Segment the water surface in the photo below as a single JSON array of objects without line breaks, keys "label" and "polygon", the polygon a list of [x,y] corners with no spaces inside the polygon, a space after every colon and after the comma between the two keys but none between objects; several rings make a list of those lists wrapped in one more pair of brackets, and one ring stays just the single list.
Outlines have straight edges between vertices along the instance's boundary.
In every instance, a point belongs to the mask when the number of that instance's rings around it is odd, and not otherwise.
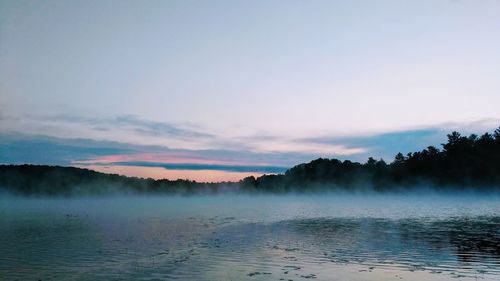
[{"label": "water surface", "polygon": [[238,196],[174,197],[135,197],[71,199],[27,199],[3,197],[0,201],[0,280],[269,280],[500,280],[500,196],[418,195],[353,195],[331,194],[308,196]]}]

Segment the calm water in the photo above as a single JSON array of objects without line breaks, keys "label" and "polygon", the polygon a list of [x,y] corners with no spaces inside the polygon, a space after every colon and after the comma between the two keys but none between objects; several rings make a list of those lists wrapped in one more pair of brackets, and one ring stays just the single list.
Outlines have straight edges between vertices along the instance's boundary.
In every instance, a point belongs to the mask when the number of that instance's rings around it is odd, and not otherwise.
[{"label": "calm water", "polygon": [[365,196],[343,195],[312,196],[231,196],[82,199],[0,199],[0,280],[478,280],[500,280],[500,196],[409,196],[383,195]]}]

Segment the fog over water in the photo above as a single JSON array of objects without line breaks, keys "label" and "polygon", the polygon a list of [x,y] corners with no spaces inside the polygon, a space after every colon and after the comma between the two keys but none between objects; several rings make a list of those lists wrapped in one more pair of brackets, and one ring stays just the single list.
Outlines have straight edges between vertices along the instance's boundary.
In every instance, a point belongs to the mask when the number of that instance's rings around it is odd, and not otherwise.
[{"label": "fog over water", "polygon": [[131,196],[100,198],[42,199],[3,196],[0,200],[0,280],[163,280],[458,280],[500,280],[500,195],[445,194],[423,195],[382,194],[362,195],[332,193],[309,195],[232,195],[149,197]]}]

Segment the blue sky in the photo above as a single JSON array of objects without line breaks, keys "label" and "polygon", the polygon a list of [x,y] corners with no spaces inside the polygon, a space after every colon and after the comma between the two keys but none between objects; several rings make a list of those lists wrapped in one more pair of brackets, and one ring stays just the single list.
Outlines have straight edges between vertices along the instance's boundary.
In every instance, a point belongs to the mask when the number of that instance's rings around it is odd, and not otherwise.
[{"label": "blue sky", "polygon": [[228,170],[230,166],[241,166],[237,170],[246,172],[263,165],[259,172],[270,172],[318,157],[333,157],[363,161],[369,156],[390,159],[399,151],[407,152],[442,143],[450,130],[481,133],[498,127],[500,118],[500,2],[496,1],[0,1],[0,162],[72,165],[126,163],[155,163],[160,167]]}]

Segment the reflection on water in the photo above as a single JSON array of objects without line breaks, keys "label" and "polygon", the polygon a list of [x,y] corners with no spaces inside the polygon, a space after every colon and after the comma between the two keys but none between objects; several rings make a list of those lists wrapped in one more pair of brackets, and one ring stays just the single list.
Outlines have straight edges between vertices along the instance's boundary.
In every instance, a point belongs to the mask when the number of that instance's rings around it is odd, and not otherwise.
[{"label": "reflection on water", "polygon": [[497,197],[475,198],[471,199],[442,197],[425,198],[335,196],[313,197],[239,197],[137,198],[68,200],[24,200],[0,199],[0,280],[229,280],[496,280],[500,280],[500,202]]}]

